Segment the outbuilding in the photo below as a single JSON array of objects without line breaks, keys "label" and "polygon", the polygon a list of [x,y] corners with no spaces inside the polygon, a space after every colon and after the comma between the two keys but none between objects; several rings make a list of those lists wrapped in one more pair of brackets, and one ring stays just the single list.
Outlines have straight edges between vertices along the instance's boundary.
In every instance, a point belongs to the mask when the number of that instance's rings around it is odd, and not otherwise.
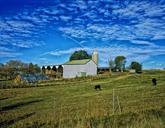
[{"label": "outbuilding", "polygon": [[63,78],[72,78],[86,76],[92,76],[97,75],[98,59],[98,55],[96,51],[92,54],[92,59],[88,59],[76,60],[69,61],[63,64]]}]

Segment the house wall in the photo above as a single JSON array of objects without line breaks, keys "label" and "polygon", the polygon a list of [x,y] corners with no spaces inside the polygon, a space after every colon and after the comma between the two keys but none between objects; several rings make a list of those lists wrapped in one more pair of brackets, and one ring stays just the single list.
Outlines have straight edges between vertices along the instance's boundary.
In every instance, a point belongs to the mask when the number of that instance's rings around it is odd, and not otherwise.
[{"label": "house wall", "polygon": [[81,73],[79,72],[85,72],[87,76],[88,75],[96,75],[97,73],[97,66],[92,60],[87,63],[88,64],[82,65],[63,65],[63,78],[73,78],[77,76],[81,76]]}]

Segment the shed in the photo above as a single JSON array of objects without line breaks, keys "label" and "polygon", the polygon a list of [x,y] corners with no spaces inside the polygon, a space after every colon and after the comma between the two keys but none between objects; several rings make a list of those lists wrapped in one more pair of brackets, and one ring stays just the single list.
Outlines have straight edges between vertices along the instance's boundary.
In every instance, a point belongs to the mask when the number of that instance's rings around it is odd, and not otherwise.
[{"label": "shed", "polygon": [[82,60],[75,60],[69,61],[63,64],[63,78],[71,78],[85,76],[92,76],[97,75],[97,64],[91,59],[84,59]]}]

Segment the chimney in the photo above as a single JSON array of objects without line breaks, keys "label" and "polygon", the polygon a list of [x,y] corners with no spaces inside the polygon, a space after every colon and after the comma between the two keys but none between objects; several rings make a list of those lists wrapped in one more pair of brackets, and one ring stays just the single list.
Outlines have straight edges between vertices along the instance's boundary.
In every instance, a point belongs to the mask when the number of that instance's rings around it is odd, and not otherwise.
[{"label": "chimney", "polygon": [[98,52],[95,50],[92,55],[92,59],[96,64],[98,67]]}]

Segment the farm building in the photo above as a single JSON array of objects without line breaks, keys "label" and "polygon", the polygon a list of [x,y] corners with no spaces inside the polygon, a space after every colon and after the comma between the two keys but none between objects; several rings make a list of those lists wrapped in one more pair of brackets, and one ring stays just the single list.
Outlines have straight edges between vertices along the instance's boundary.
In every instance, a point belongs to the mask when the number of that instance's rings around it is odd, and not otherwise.
[{"label": "farm building", "polygon": [[136,70],[134,69],[130,69],[129,72],[132,73],[136,73]]},{"label": "farm building", "polygon": [[63,78],[72,78],[76,77],[87,76],[91,75],[92,76],[97,75],[98,59],[98,53],[95,51],[92,55],[92,59],[75,60],[69,61],[63,64]]},{"label": "farm building", "polygon": [[42,72],[50,77],[50,76],[56,78],[62,78],[63,74],[63,66],[61,65],[47,65],[49,66],[44,66],[44,70],[42,66]]},{"label": "farm building", "polygon": [[20,74],[19,76],[18,74],[14,80],[15,83],[34,83],[38,81],[44,80],[48,80],[48,77],[42,74]]},{"label": "farm building", "polygon": [[109,72],[109,67],[99,67],[98,70],[98,74],[102,74],[108,72]]}]

